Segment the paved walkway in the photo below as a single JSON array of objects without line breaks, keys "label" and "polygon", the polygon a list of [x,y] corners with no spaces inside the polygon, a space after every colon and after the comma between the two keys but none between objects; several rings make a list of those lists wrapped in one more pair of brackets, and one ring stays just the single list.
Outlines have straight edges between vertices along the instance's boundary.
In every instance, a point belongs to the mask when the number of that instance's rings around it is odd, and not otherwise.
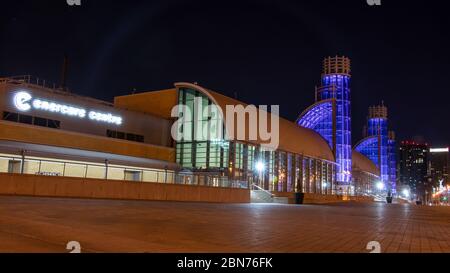
[{"label": "paved walkway", "polygon": [[419,207],[410,205],[362,204],[316,205],[312,206],[237,204],[212,204],[161,202],[61,199],[0,196],[0,252],[66,252],[66,244],[70,241],[80,241],[83,252],[368,252],[365,247],[369,241],[377,241],[381,243],[382,252],[450,252],[450,207]]}]

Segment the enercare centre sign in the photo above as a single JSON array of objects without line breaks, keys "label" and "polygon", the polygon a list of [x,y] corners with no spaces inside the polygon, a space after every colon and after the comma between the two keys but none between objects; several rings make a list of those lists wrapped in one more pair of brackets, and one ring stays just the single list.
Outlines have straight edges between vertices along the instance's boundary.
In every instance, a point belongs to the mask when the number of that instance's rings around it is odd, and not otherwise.
[{"label": "enercare centre sign", "polygon": [[50,112],[63,115],[70,116],[76,118],[83,119],[88,118],[94,121],[103,122],[112,124],[121,125],[123,120],[122,117],[114,115],[110,113],[106,113],[94,110],[88,110],[84,108],[57,102],[51,101],[45,99],[39,98],[34,98],[32,94],[26,91],[19,91],[14,94],[13,101],[14,105],[19,111],[26,112],[32,110],[32,109],[42,111]]}]

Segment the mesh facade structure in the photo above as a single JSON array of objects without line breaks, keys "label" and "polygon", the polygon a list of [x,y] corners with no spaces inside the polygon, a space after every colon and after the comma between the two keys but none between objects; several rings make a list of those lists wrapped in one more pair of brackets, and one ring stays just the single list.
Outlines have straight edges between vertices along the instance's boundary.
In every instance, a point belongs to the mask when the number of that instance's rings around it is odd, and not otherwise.
[{"label": "mesh facade structure", "polygon": [[356,145],[355,149],[370,159],[379,168],[381,179],[385,186],[394,193],[396,192],[396,148],[395,137],[393,133],[388,131],[388,109],[383,105],[369,107],[369,115],[365,135],[368,136]]},{"label": "mesh facade structure", "polygon": [[388,144],[388,152],[389,172],[389,183],[394,194],[395,192],[396,194],[397,174],[397,146],[394,132],[390,131],[389,133]]},{"label": "mesh facade structure", "polygon": [[302,114],[302,118],[298,120],[298,125],[307,128],[312,129],[319,133],[326,140],[330,147],[333,147],[333,101],[331,100],[326,100],[314,104],[314,105],[309,108]]},{"label": "mesh facade structure", "polygon": [[319,133],[322,137],[326,139],[333,151],[335,155],[337,166],[337,182],[346,185],[351,185],[352,160],[351,131],[351,98],[350,83],[351,79],[350,58],[337,56],[325,58],[323,65],[323,71],[321,79],[321,86],[316,89],[316,103],[301,115],[297,122],[301,126],[312,129]]}]

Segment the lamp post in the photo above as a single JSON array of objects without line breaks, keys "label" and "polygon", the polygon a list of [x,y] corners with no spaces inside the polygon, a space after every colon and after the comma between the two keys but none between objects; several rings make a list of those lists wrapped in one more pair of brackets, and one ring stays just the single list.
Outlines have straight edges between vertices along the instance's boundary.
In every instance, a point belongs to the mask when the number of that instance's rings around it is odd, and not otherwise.
[{"label": "lamp post", "polygon": [[257,182],[258,186],[262,187],[263,188],[261,184],[261,180],[262,174],[264,171],[265,167],[263,161],[258,161],[255,166],[256,169],[258,173],[258,177]]}]

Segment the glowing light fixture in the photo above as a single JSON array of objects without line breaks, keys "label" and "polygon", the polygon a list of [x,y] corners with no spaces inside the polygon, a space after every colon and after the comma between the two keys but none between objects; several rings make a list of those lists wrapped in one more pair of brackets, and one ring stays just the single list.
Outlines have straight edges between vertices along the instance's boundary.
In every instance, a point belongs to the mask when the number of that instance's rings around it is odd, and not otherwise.
[{"label": "glowing light fixture", "polygon": [[382,182],[378,182],[376,186],[378,190],[383,190],[385,187],[384,183]]},{"label": "glowing light fixture", "polygon": [[29,111],[31,108],[31,104],[29,103],[32,98],[32,96],[27,92],[18,92],[14,97],[14,104],[17,109],[21,111]]},{"label": "glowing light fixture", "polygon": [[263,162],[262,161],[258,161],[255,166],[256,170],[259,172],[263,172],[265,168],[265,166]]},{"label": "glowing light fixture", "polygon": [[110,113],[105,113],[97,111],[88,111],[84,108],[69,105],[38,98],[33,98],[32,94],[28,92],[24,91],[20,91],[15,94],[13,100],[14,105],[19,111],[26,112],[31,110],[31,109],[65,115],[82,119],[86,118],[87,115],[90,120],[120,125],[123,123],[123,119],[121,116],[117,116]]},{"label": "glowing light fixture", "polygon": [[409,190],[405,189],[404,189],[402,193],[403,193],[403,196],[408,198],[410,195]]},{"label": "glowing light fixture", "polygon": [[432,153],[440,153],[449,152],[449,148],[431,148],[430,151]]}]

